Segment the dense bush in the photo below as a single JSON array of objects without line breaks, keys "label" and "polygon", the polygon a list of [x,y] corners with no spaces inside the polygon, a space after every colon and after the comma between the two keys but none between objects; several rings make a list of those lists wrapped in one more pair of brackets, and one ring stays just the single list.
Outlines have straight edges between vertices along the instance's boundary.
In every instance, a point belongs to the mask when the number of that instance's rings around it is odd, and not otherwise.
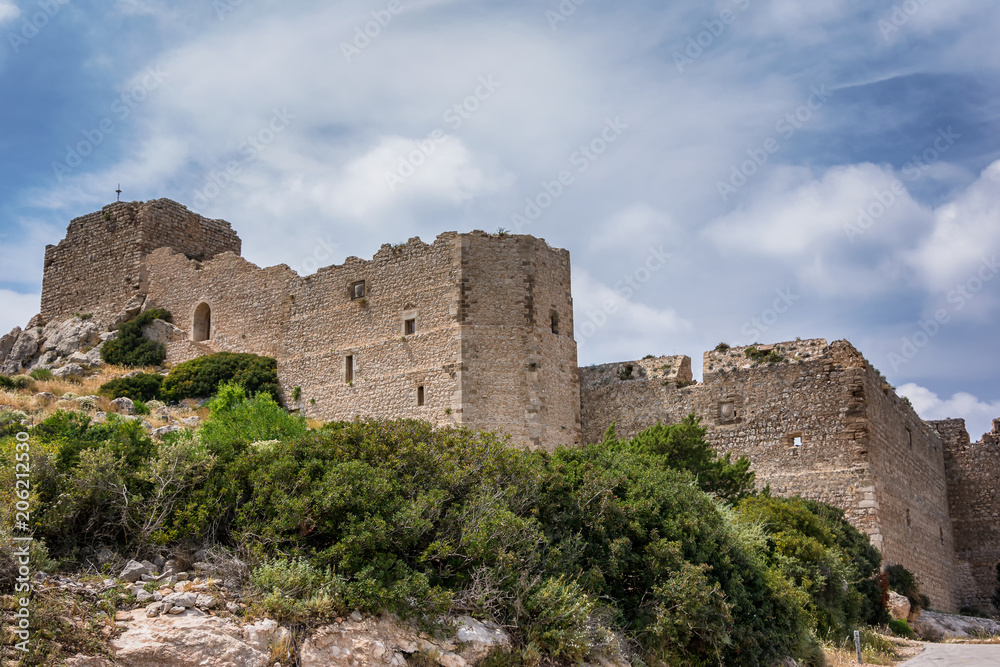
[{"label": "dense bush", "polygon": [[736,509],[743,520],[759,524],[767,535],[768,563],[810,597],[807,606],[819,635],[828,638],[840,635],[863,624],[886,620],[881,604],[881,595],[875,579],[880,567],[880,554],[861,533],[847,522],[841,511],[814,501],[797,498],[760,497],[744,499]]},{"label": "dense bush", "polygon": [[131,377],[124,377],[116,378],[104,384],[99,388],[98,393],[111,399],[124,397],[137,401],[147,401],[156,399],[159,394],[164,378],[158,374],[141,373]]},{"label": "dense bush", "polygon": [[29,375],[36,380],[41,381],[50,381],[54,379],[54,375],[51,370],[44,368],[39,368],[30,372]]},{"label": "dense bush", "polygon": [[749,471],[751,461],[745,456],[733,462],[729,453],[720,457],[705,438],[707,431],[700,423],[700,419],[691,413],[678,424],[657,424],[646,429],[631,439],[620,441],[616,439],[613,424],[603,438],[605,445],[652,456],[663,468],[688,471],[693,474],[700,488],[708,493],[732,503],[755,494],[754,473]]},{"label": "dense bush", "polygon": [[11,391],[20,391],[32,389],[34,386],[34,381],[32,377],[24,375],[6,376],[0,374],[0,389]]},{"label": "dense bush", "polygon": [[[431,619],[444,612],[470,613],[502,622],[515,636],[517,652],[490,660],[513,666],[580,662],[615,631],[650,665],[766,665],[789,654],[818,665],[812,629],[822,610],[834,617],[838,595],[857,599],[850,572],[868,572],[867,551],[821,506],[795,501],[786,507],[766,497],[745,499],[735,508],[698,487],[709,487],[723,499],[749,495],[753,480],[737,462],[713,467],[696,422],[654,429],[637,438],[548,453],[517,449],[498,436],[410,420],[341,422],[310,430],[302,418],[285,412],[266,392],[248,398],[243,386],[231,382],[220,387],[199,435],[173,434],[157,444],[136,421],[111,416],[106,424],[93,424],[83,415],[59,413],[31,430],[37,534],[58,556],[71,558],[81,545],[109,544],[137,554],[151,544],[212,539],[249,548],[257,604],[282,622],[319,623],[354,609]],[[842,574],[846,592],[808,584],[823,577],[823,566]],[[0,437],[0,471],[12,452]],[[768,516],[792,522],[777,530]]]},{"label": "dense bush", "polygon": [[277,376],[277,363],[275,359],[247,353],[222,352],[196,358],[173,367],[162,384],[160,396],[163,400],[179,400],[185,398],[205,398],[214,395],[221,383],[232,381],[243,386],[249,396],[264,391],[277,400],[280,394]]},{"label": "dense bush", "polygon": [[915,638],[915,634],[905,619],[893,619],[888,622],[888,626],[892,632],[899,636],[909,639]]},{"label": "dense bush", "polygon": [[166,345],[151,340],[143,334],[143,328],[157,319],[169,322],[173,319],[168,311],[161,309],[151,309],[140,314],[135,318],[119,325],[117,338],[104,342],[101,348],[101,356],[105,363],[128,367],[158,366],[166,359]]},{"label": "dense bush", "polygon": [[901,565],[895,564],[886,568],[886,572],[890,589],[906,597],[914,610],[921,609],[926,609],[930,607],[930,599],[921,592],[919,584],[914,574]]}]

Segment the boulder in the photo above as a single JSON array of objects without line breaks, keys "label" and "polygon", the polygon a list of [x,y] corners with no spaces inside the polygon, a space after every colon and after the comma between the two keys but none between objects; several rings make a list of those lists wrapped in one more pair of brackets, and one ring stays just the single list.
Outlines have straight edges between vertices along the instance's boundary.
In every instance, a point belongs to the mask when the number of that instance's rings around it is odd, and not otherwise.
[{"label": "boulder", "polygon": [[162,320],[156,319],[143,328],[143,334],[152,341],[165,344],[171,342],[188,340],[188,336],[186,332],[170,323]]},{"label": "boulder", "polygon": [[151,432],[152,435],[157,438],[161,438],[165,435],[171,433],[182,430],[182,427],[175,425],[168,425],[159,428],[153,429]]},{"label": "boulder", "polygon": [[54,376],[60,379],[77,378],[83,377],[85,375],[85,371],[79,364],[71,363],[53,371]]},{"label": "boulder", "polygon": [[124,397],[120,397],[109,402],[116,412],[123,414],[131,415],[135,414],[135,407],[134,403],[130,398]]},{"label": "boulder", "polygon": [[67,357],[86,348],[93,347],[100,342],[99,332],[100,328],[97,323],[89,319],[84,320],[79,317],[74,317],[60,322],[52,322],[46,325],[43,330],[44,343],[42,350],[47,352],[51,351],[60,357]]},{"label": "boulder", "polygon": [[478,662],[496,647],[510,648],[511,642],[509,635],[496,623],[479,621],[468,616],[461,616],[453,621],[453,625],[456,629],[456,639],[460,644],[464,645],[461,654],[470,663]]},{"label": "boulder", "polygon": [[217,600],[214,596],[203,593],[197,594],[195,606],[201,608],[209,609],[214,608],[217,604]]},{"label": "boulder", "polygon": [[95,657],[85,656],[82,654],[77,654],[65,661],[65,667],[114,667],[113,663],[103,657]]},{"label": "boulder", "polygon": [[40,401],[46,403],[50,402],[56,399],[55,395],[49,392],[41,392],[36,394],[35,393],[35,398]]},{"label": "boulder", "polygon": [[2,366],[10,354],[22,331],[20,327],[15,327],[11,332],[1,337],[0,338],[0,366]]},{"label": "boulder", "polygon": [[196,606],[197,598],[196,593],[178,592],[165,596],[162,602],[168,602],[175,606],[187,608]]},{"label": "boulder", "polygon": [[29,328],[19,333],[15,341],[10,346],[10,350],[3,362],[0,372],[7,375],[14,375],[29,367],[32,361],[38,353],[41,336],[37,328]]},{"label": "boulder", "polygon": [[949,638],[969,639],[989,635],[1000,635],[1000,622],[988,619],[925,611],[912,624],[913,629],[925,640],[936,641]]},{"label": "boulder", "polygon": [[264,619],[253,624],[244,626],[242,630],[242,635],[246,643],[255,649],[267,655],[283,654],[287,655],[292,645],[290,633],[288,629],[279,626],[276,621],[269,619]]},{"label": "boulder", "polygon": [[239,628],[228,621],[189,610],[176,616],[140,617],[133,620],[123,634],[112,641],[111,646],[115,653],[115,662],[123,667],[193,667],[197,666],[240,667],[265,667],[270,664],[267,655],[246,643]]},{"label": "boulder", "polygon": [[150,568],[144,564],[134,560],[130,560],[127,564],[118,578],[128,582],[133,583],[139,580],[143,574],[151,574]]}]

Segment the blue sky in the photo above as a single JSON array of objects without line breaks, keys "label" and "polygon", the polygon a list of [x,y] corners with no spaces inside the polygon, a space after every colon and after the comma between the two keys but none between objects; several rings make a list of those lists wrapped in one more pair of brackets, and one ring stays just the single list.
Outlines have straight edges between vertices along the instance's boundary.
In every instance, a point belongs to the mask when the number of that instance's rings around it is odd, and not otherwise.
[{"label": "blue sky", "polygon": [[661,2],[390,0],[279,3],[273,0],[171,1],[0,0],[0,128],[0,329],[23,325],[38,309],[44,245],[60,240],[70,219],[113,201],[119,181],[126,201],[172,197],[204,215],[230,220],[244,239],[244,256],[260,265],[286,263],[305,273],[350,255],[371,256],[380,245],[457,230],[505,228],[539,236],[572,252],[580,364],[632,359],[648,354],[689,354],[698,368],[702,352],[723,341],[733,345],[816,337],[851,340],[929,418],[966,417],[975,438],[1000,414],[1000,281],[996,259],[1000,247],[1000,5],[979,0],[923,1],[738,0]]}]

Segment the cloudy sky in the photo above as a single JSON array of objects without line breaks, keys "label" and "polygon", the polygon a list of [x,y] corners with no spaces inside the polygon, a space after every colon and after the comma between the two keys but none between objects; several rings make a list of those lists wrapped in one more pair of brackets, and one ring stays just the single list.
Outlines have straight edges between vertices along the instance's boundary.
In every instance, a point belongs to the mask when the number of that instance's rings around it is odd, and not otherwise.
[{"label": "cloudy sky", "polygon": [[695,361],[722,340],[732,345],[818,337],[850,340],[929,418],[966,417],[976,438],[1000,412],[1000,266],[1000,4],[978,1],[735,0],[662,2],[575,0],[372,0],[340,1],[188,0],[0,0],[0,156],[0,329],[23,325],[38,309],[44,245],[60,240],[70,219],[113,201],[120,182],[125,201],[170,197],[207,216],[230,220],[244,239],[244,256],[261,265],[286,263],[305,273],[349,255],[370,257],[382,243],[475,229],[527,232],[572,252],[580,364],[632,359],[648,354],[689,354]]}]

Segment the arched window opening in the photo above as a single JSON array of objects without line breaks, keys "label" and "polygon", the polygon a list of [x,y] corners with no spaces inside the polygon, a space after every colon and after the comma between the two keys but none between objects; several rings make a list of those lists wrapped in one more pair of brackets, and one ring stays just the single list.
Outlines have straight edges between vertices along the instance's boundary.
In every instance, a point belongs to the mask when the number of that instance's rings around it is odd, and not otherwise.
[{"label": "arched window opening", "polygon": [[192,333],[192,340],[196,342],[210,340],[211,336],[211,309],[207,303],[202,303],[195,309]]}]

